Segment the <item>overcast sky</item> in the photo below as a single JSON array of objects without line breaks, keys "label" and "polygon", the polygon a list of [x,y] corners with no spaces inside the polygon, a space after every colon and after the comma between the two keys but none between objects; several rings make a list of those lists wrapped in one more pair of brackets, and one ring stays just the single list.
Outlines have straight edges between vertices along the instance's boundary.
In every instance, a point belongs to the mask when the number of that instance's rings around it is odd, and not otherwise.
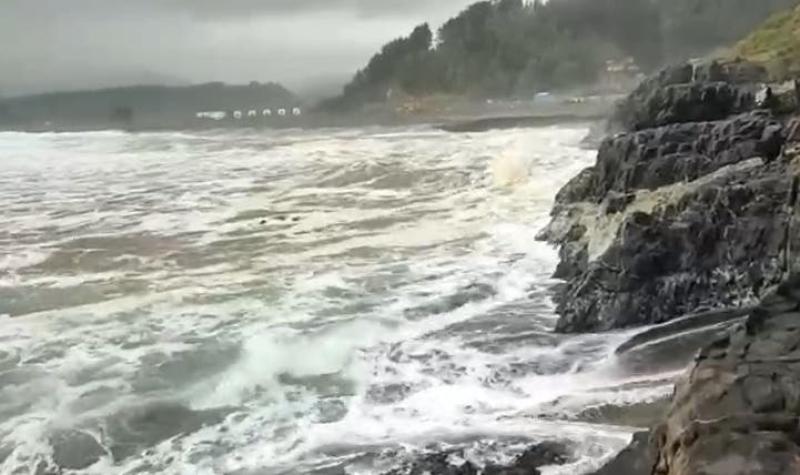
[{"label": "overcast sky", "polygon": [[140,82],[194,83],[212,81],[242,82],[275,80],[302,92],[336,80],[342,80],[359,67],[387,40],[409,33],[415,25],[427,21],[436,26],[475,0],[0,0],[0,93],[7,95],[61,89],[89,88]]}]

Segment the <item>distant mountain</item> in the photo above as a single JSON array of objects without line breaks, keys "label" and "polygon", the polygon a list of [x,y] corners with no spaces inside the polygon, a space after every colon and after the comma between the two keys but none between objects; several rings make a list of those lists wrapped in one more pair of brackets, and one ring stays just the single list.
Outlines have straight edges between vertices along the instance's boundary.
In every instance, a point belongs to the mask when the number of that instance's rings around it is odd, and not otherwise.
[{"label": "distant mountain", "polygon": [[0,101],[0,126],[30,128],[71,128],[121,126],[131,126],[139,128],[183,126],[193,122],[197,112],[212,111],[256,110],[260,112],[267,108],[292,108],[301,104],[300,98],[278,83],[252,83],[248,85],[229,85],[222,83],[209,83],[195,86],[139,86],[52,93],[10,98]]}]

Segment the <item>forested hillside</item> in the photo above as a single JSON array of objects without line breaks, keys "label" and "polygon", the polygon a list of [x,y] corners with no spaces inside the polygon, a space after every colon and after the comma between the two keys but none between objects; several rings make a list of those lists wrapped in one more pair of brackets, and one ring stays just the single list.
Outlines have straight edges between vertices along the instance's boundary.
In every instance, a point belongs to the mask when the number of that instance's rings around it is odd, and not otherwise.
[{"label": "forested hillside", "polygon": [[435,36],[427,24],[419,26],[408,36],[391,41],[357,73],[339,97],[327,102],[326,107],[345,108],[386,99],[388,92],[396,90],[414,95],[442,93],[484,97],[524,96],[539,91],[593,84],[606,67],[606,61],[632,57],[643,72],[648,72],[666,62],[706,54],[716,48],[732,44],[774,12],[795,4],[798,0],[558,0],[526,2],[522,0],[494,0],[475,3],[444,24]]}]

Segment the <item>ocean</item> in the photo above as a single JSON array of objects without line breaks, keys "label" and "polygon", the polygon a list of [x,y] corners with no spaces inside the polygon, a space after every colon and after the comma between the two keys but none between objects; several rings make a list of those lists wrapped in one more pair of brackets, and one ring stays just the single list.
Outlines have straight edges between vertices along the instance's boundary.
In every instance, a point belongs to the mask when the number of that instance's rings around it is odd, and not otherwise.
[{"label": "ocean", "polygon": [[424,127],[271,131],[257,130],[145,133],[106,132],[43,134],[0,132],[0,473],[175,474],[381,474],[425,452],[456,448],[477,464],[508,461],[534,442],[567,440],[576,454],[568,465],[546,468],[543,473],[576,475],[593,469],[629,442],[633,428],[588,420],[587,409],[658,400],[671,392],[671,381],[623,363],[614,351],[632,333],[563,336],[551,333],[557,317],[550,299],[558,251],[533,238],[547,223],[556,191],[579,171],[594,162],[595,152],[580,147],[589,125],[573,125],[455,134]]}]

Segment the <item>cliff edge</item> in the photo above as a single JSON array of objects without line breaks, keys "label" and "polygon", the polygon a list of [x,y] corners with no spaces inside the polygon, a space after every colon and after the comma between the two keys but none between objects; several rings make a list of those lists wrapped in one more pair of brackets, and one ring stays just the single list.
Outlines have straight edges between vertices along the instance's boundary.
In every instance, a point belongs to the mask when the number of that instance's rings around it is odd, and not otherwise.
[{"label": "cliff edge", "polygon": [[[732,315],[728,328],[698,353],[685,375],[677,383],[667,413],[651,431],[637,434],[629,447],[596,474],[601,475],[745,475],[800,473],[800,231],[800,90],[790,67],[777,68],[774,59],[786,57],[785,53],[767,54],[762,46],[771,31],[800,25],[800,8],[775,17],[734,50],[744,53],[728,60],[672,66],[643,82],[617,109],[609,124],[612,134],[601,143],[596,164],[580,173],[558,193],[550,224],[538,237],[559,247],[561,262],[555,276],[565,281],[555,296],[559,315],[558,332],[590,332],[664,323],[686,316]],[[781,36],[780,51],[794,51]]]}]

